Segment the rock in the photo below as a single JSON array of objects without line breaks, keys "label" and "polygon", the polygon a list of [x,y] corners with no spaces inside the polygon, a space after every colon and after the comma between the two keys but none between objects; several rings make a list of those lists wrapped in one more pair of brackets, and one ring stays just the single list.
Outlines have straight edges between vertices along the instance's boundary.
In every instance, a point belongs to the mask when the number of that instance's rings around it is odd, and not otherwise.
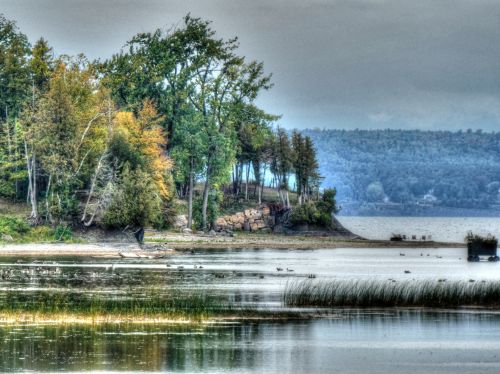
[{"label": "rock", "polygon": [[213,229],[209,231],[208,234],[208,235],[212,236],[216,236],[217,234]]},{"label": "rock", "polygon": [[250,225],[251,229],[251,231],[257,231],[258,229],[258,225],[254,223]]},{"label": "rock", "polygon": [[240,223],[236,223],[235,225],[234,223],[233,229],[236,230],[241,230],[243,229],[243,225]]},{"label": "rock", "polygon": [[263,221],[259,220],[260,221],[256,221],[256,226],[257,224],[258,229],[261,229],[266,227],[266,225]]},{"label": "rock", "polygon": [[182,231],[183,234],[192,234],[192,230],[186,227],[187,228],[183,228]]},{"label": "rock", "polygon": [[269,207],[266,207],[262,208],[262,215],[264,216],[268,216],[270,215],[270,211]]},{"label": "rock", "polygon": [[12,236],[8,234],[1,234],[1,239],[5,241],[12,241],[14,240]]},{"label": "rock", "polygon": [[221,217],[217,218],[217,219],[215,223],[218,227],[220,227],[224,228],[228,226],[228,224],[226,220],[222,217]]},{"label": "rock", "polygon": [[182,229],[186,227],[187,227],[188,222],[187,220],[187,216],[185,215],[177,215],[174,220],[173,227],[177,229]]}]

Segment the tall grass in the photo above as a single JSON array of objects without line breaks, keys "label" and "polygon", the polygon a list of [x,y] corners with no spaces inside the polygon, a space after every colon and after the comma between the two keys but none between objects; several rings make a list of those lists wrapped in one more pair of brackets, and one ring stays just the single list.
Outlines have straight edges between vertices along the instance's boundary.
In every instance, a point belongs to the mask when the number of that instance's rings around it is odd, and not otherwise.
[{"label": "tall grass", "polygon": [[288,283],[284,291],[283,302],[285,306],[350,307],[446,307],[475,306],[496,307],[500,306],[500,281],[489,281],[473,282],[469,281],[407,280],[400,281],[365,279],[363,280],[342,280],[320,281],[308,280]]},{"label": "tall grass", "polygon": [[189,318],[190,317],[210,316],[216,314],[230,313],[231,309],[227,303],[220,299],[200,292],[186,293],[181,293],[173,295],[168,295],[157,293],[145,293],[141,295],[121,295],[91,294],[69,291],[42,291],[30,292],[8,291],[0,295],[0,313],[16,313],[29,312],[52,313],[125,314],[141,316],[146,315],[159,315],[166,314]]}]

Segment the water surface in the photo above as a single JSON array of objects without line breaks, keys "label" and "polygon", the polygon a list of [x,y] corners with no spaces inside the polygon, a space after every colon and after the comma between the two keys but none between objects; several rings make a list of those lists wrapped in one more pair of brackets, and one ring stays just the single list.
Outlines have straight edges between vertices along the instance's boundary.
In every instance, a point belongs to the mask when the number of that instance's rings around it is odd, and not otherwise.
[{"label": "water surface", "polygon": [[352,311],[340,313],[337,319],[301,321],[220,324],[208,326],[163,326],[111,325],[94,327],[76,326],[28,326],[0,328],[0,371],[65,371],[78,372],[99,371],[152,371],[202,373],[432,373],[500,373],[500,315],[485,313],[446,313],[407,311]]}]

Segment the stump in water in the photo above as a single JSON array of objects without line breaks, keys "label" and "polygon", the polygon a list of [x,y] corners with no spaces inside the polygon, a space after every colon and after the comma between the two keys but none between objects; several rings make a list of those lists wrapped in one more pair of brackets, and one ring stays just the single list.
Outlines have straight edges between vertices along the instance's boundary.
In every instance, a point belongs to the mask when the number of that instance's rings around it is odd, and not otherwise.
[{"label": "stump in water", "polygon": [[144,233],[145,231],[143,227],[140,227],[136,232],[135,230],[134,235],[139,244],[143,244],[144,240]]}]

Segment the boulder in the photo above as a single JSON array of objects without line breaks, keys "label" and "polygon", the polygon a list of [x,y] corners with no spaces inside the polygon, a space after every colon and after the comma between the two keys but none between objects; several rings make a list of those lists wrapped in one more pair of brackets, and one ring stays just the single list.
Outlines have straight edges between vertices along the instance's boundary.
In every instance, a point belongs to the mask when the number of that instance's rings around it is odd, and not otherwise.
[{"label": "boulder", "polygon": [[186,215],[177,215],[174,220],[173,227],[177,229],[181,229],[187,227],[188,222],[187,217]]},{"label": "boulder", "polygon": [[228,224],[225,218],[224,217],[221,217],[217,218],[217,219],[215,223],[218,227],[224,228],[228,226]]}]

